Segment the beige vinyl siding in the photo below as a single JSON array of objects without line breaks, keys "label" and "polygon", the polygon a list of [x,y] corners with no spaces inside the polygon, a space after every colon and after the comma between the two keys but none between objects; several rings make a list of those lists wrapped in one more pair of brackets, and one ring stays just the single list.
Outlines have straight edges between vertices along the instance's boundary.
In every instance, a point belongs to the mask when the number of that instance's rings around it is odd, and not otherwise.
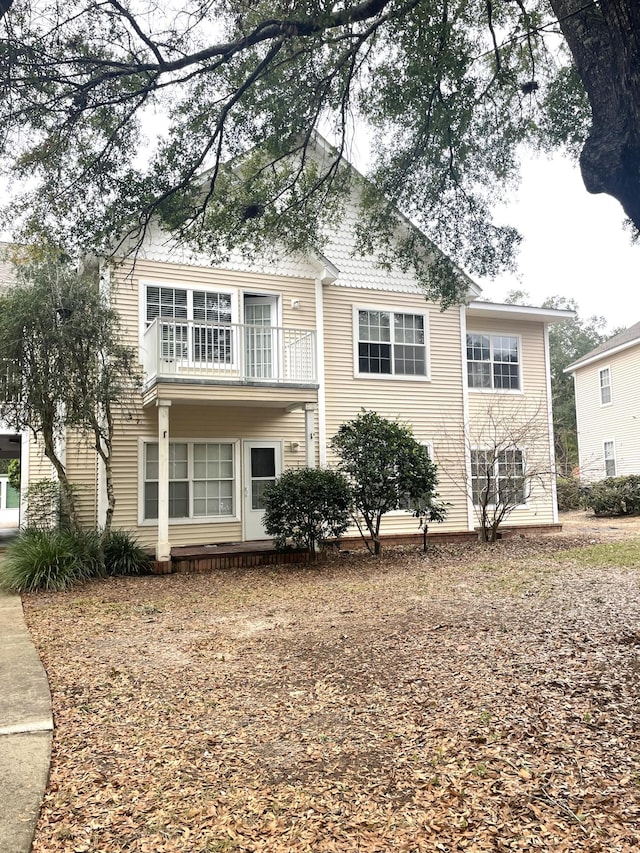
[{"label": "beige vinyl siding", "polygon": [[[170,440],[211,440],[226,439],[239,442],[236,452],[236,475],[242,487],[242,440],[270,440],[283,442],[284,468],[304,466],[305,460],[304,435],[304,411],[297,410],[287,413],[277,409],[244,407],[190,406],[171,405],[169,413],[170,423]],[[125,423],[118,434],[114,449],[114,483],[117,501],[114,525],[133,529],[143,544],[153,545],[156,541],[156,524],[139,524],[138,484],[141,480],[140,440],[157,442],[157,416],[156,409],[141,411],[136,422]],[[200,544],[242,540],[242,522],[192,521],[181,523],[170,520],[170,540],[172,545]],[[298,443],[298,450],[292,450],[292,443]]]},{"label": "beige vinyl siding", "polygon": [[[127,340],[132,345],[138,346],[139,331],[138,308],[141,282],[155,282],[165,285],[206,289],[233,289],[239,292],[281,296],[281,314],[283,327],[314,330],[316,326],[314,280],[310,279],[243,272],[142,260],[138,260],[134,265],[126,260],[111,275],[112,297],[126,329]],[[294,302],[300,303],[298,308],[291,307]]]},{"label": "beige vinyl siding", "polygon": [[541,482],[532,481],[526,508],[513,510],[504,525],[536,525],[554,522],[551,474],[551,437],[549,433],[547,382],[545,358],[545,329],[543,324],[538,322],[523,322],[473,318],[467,322],[467,332],[510,335],[517,335],[520,342],[521,391],[491,391],[468,388],[470,444],[481,446],[490,417],[499,424],[504,423],[504,436],[522,434],[522,425],[529,424],[527,446],[522,446],[529,468],[542,472]]},{"label": "beige vinyl siding", "polygon": [[[439,492],[442,499],[451,503],[447,521],[433,528],[444,531],[468,529],[464,474],[463,411],[460,315],[458,307],[442,312],[419,293],[386,292],[332,285],[324,288],[325,332],[326,431],[328,444],[341,424],[356,417],[362,409],[373,410],[384,417],[410,423],[418,440],[431,442],[439,471]],[[405,378],[355,377],[354,362],[357,343],[354,339],[354,306],[384,309],[398,312],[427,314],[428,368],[429,378]],[[382,533],[417,533],[419,522],[408,513],[394,513],[384,517]],[[329,463],[336,461],[328,449]]]},{"label": "beige vinyl siding", "polygon": [[84,529],[95,529],[98,523],[97,512],[97,499],[98,475],[97,454],[91,446],[88,438],[75,434],[68,434],[66,449],[66,468],[68,479],[73,486],[76,494],[76,506],[80,523]]},{"label": "beige vinyl siding", "polygon": [[[616,476],[640,473],[640,394],[638,390],[638,377],[640,373],[640,344],[613,355],[605,353],[598,361],[577,370],[575,374],[575,385],[581,478],[590,482],[605,478],[604,459],[604,441],[613,441],[615,446]],[[601,405],[599,372],[606,367],[610,368],[611,386],[611,405]]]}]

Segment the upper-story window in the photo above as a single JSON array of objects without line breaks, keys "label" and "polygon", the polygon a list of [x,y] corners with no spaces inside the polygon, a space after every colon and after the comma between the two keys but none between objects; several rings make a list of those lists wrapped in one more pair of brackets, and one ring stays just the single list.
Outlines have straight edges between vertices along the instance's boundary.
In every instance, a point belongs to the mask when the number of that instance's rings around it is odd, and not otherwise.
[{"label": "upper-story window", "polygon": [[470,388],[510,390],[520,390],[520,354],[519,337],[510,335],[492,335],[472,332],[467,334],[467,361],[468,383]]},{"label": "upper-story window", "polygon": [[357,370],[359,374],[398,376],[427,376],[426,330],[425,315],[390,311],[359,309],[357,313]]},{"label": "upper-story window", "polygon": [[599,371],[600,400],[602,405],[606,405],[612,403],[611,378],[610,368],[606,367]]},{"label": "upper-story window", "polygon": [[233,360],[231,328],[225,328],[232,323],[232,297],[230,293],[153,285],[147,285],[145,316],[147,326],[157,318],[170,321],[161,325],[161,357],[168,359],[178,358],[185,359],[190,358],[195,362],[216,362],[229,363]]}]

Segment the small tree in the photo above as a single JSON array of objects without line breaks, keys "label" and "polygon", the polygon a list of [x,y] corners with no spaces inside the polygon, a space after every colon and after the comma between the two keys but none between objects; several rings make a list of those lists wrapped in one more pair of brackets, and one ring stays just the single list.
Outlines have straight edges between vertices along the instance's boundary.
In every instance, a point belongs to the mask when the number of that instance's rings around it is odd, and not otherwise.
[{"label": "small tree", "polygon": [[273,536],[277,547],[283,548],[289,543],[299,547],[306,547],[310,554],[315,554],[317,545],[328,539],[339,537],[349,526],[351,514],[351,495],[349,483],[343,475],[338,472],[326,469],[301,468],[288,470],[264,492],[265,508],[264,524],[266,532]]},{"label": "small tree", "polygon": [[[535,485],[545,489],[552,475],[547,414],[545,406],[538,405],[531,409],[525,404],[497,404],[488,407],[485,413],[476,416],[464,439],[465,457],[460,466],[463,472],[461,485],[468,499],[472,501],[479,524],[481,541],[494,543],[497,539],[500,527],[516,508],[527,503]],[[448,473],[454,481],[456,476],[452,467]]]},{"label": "small tree", "polygon": [[436,467],[430,458],[426,447],[415,439],[409,426],[382,417],[376,413],[364,411],[353,420],[342,425],[332,440],[332,447],[339,457],[339,468],[348,477],[351,484],[354,506],[354,520],[370,552],[380,554],[380,529],[382,517],[388,512],[401,509],[413,512],[416,505],[425,506],[433,494],[437,482]]},{"label": "small tree", "polygon": [[74,491],[68,478],[61,449],[61,440],[67,428],[74,428],[81,434],[88,435],[105,466],[108,506],[103,538],[108,537],[115,504],[111,468],[114,409],[126,401],[139,380],[135,350],[122,343],[118,317],[99,288],[97,268],[86,268],[80,272],[65,258],[53,251],[46,250],[38,255],[34,253],[15,259],[16,283],[0,300],[0,419],[18,431],[27,428],[42,442],[44,453],[54,466],[61,491],[65,513],[73,530],[80,530]]}]

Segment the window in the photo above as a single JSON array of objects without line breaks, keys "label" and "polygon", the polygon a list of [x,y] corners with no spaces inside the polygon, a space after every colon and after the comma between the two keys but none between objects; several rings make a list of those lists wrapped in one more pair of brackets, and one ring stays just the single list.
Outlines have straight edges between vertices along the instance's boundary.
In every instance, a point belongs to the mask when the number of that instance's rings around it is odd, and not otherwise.
[{"label": "window", "polygon": [[601,404],[606,405],[612,403],[611,382],[611,378],[610,367],[600,369],[599,374],[600,396]]},{"label": "window", "polygon": [[519,338],[515,336],[468,333],[467,338],[467,358],[468,384],[470,388],[476,388],[520,390]]},{"label": "window", "polygon": [[512,506],[526,504],[524,452],[516,447],[500,451],[477,449],[471,450],[471,478],[473,503],[477,506],[502,504]]},{"label": "window", "polygon": [[358,374],[365,374],[412,376],[427,376],[425,325],[425,316],[421,314],[411,314],[387,311],[371,310],[357,310],[358,356]]},{"label": "window", "polygon": [[[196,443],[177,442],[169,444],[169,518],[234,516],[234,447],[232,443],[200,442]],[[144,519],[158,519],[158,444],[146,443],[144,457]]]},{"label": "window", "polygon": [[158,318],[175,321],[161,324],[160,337],[161,357],[165,359],[189,359],[201,363],[231,363],[233,359],[232,334],[232,298],[230,293],[194,290],[182,288],[146,285],[146,326]]},{"label": "window", "polygon": [[604,449],[604,459],[605,477],[616,477],[616,469],[615,448],[614,441],[605,441],[603,445]]}]

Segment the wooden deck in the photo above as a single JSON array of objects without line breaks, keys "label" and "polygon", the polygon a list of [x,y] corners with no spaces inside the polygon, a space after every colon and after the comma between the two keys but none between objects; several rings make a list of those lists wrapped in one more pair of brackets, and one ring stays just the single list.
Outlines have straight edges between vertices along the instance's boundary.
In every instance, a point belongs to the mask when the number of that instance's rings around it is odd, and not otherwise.
[{"label": "wooden deck", "polygon": [[[178,573],[203,573],[219,570],[310,562],[309,553],[303,549],[278,550],[271,539],[246,542],[234,542],[206,545],[176,546],[171,549],[171,560],[165,563],[154,562],[154,571],[159,574]],[[522,537],[556,533],[562,530],[562,524],[549,524],[532,526],[506,527],[501,530],[499,538]],[[428,539],[430,544],[477,541],[478,531],[466,531],[442,533],[430,529]],[[387,546],[410,545],[421,547],[423,540],[422,533],[382,536],[383,544]],[[359,537],[349,538],[335,543],[335,547],[344,551],[361,549],[364,545]]]}]

